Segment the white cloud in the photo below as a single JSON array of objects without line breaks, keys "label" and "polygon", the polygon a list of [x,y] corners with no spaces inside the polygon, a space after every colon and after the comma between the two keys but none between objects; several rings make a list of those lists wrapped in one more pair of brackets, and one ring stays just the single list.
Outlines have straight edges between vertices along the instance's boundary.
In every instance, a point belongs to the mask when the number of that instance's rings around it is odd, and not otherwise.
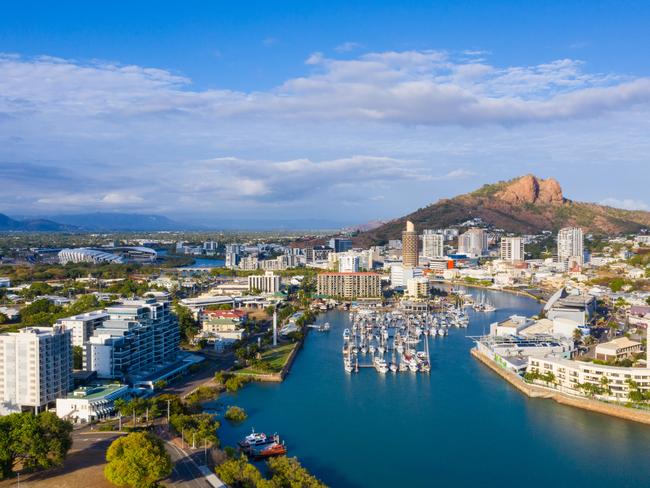
[{"label": "white cloud", "polygon": [[141,203],[143,202],[143,198],[139,196],[134,194],[117,191],[108,193],[101,198],[101,202],[111,205],[125,205]]},{"label": "white cloud", "polygon": [[[580,60],[558,60],[532,66],[500,66],[475,58],[457,59],[446,51],[367,52],[344,61],[317,52],[309,57],[302,76],[288,79],[272,90],[246,92],[214,88],[198,90],[184,74],[158,69],[98,61],[84,62],[46,57],[0,56],[0,210],[23,214],[30,208],[43,212],[54,209],[105,210],[115,207],[165,213],[250,214],[281,209],[290,215],[345,214],[344,202],[371,201],[372,205],[357,207],[362,219],[395,216],[438,199],[471,190],[478,184],[534,172],[555,176],[586,174],[619,170],[627,164],[625,174],[640,175],[610,190],[638,200],[646,193],[637,187],[648,178],[650,79],[590,72]],[[568,194],[573,198],[600,200],[596,189],[590,194]]]},{"label": "white cloud", "polygon": [[627,198],[621,199],[610,197],[600,201],[601,204],[617,208],[628,210],[650,210],[650,206],[644,202],[639,200],[631,199]]},{"label": "white cloud", "polygon": [[650,102],[650,79],[586,73],[582,62],[568,59],[558,60],[534,66],[497,67],[480,62],[455,60],[443,51],[370,52],[351,60],[332,59],[315,52],[305,62],[313,70],[304,76],[287,80],[275,90],[249,93],[224,90],[190,90],[190,79],[163,70],[101,62],[83,64],[55,58],[42,57],[27,59],[10,56],[0,56],[0,113],[10,117],[44,114],[99,118],[190,117],[219,120],[234,118],[257,118],[302,119],[316,121],[339,120],[360,120],[410,124],[449,125],[516,124],[596,117],[609,112],[645,106]]}]

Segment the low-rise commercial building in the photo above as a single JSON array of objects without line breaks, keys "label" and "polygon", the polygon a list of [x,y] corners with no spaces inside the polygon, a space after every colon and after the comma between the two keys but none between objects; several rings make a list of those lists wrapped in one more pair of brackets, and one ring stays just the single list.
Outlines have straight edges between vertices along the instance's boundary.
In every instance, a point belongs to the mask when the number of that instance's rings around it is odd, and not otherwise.
[{"label": "low-rise commercial building", "polygon": [[227,344],[241,340],[245,335],[244,325],[247,315],[243,310],[216,310],[204,311],[202,315],[202,334],[204,338],[221,341],[225,344]]},{"label": "low-rise commercial building", "polygon": [[631,340],[626,337],[620,337],[606,343],[598,344],[595,349],[595,358],[603,361],[618,360],[628,358],[637,353],[642,352],[642,344]]},{"label": "low-rise commercial building", "polygon": [[113,416],[115,410],[114,405],[115,400],[125,397],[129,392],[129,387],[125,384],[111,384],[88,386],[80,387],[64,397],[56,399],[56,413],[58,417],[76,423],[88,423]]}]

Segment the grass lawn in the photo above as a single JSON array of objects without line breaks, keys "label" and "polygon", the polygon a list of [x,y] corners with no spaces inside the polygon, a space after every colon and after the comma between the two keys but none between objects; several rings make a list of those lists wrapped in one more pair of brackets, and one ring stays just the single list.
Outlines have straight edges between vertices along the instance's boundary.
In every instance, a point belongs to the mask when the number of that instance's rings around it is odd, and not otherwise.
[{"label": "grass lawn", "polygon": [[267,367],[260,367],[257,365],[252,365],[236,372],[238,373],[249,374],[272,374],[281,372],[282,369],[286,363],[294,347],[296,347],[296,343],[289,343],[291,344],[281,345],[275,348],[263,352],[262,355],[261,362]]}]

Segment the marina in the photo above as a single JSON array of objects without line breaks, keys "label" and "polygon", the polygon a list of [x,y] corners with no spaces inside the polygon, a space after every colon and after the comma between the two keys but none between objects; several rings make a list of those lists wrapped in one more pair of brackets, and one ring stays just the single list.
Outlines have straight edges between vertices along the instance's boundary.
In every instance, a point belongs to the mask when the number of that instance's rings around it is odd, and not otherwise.
[{"label": "marina", "polygon": [[[482,295],[498,310],[492,313],[479,312],[468,306],[464,308],[469,320],[468,328],[449,327],[447,336],[429,339],[431,372],[425,373],[378,374],[372,366],[360,368],[360,373],[352,374],[343,371],[341,355],[343,331],[353,327],[349,312],[330,311],[320,316],[317,323],[330,323],[329,333],[310,332],[286,380],[280,384],[252,384],[232,396],[225,395],[220,401],[244,407],[250,418],[240,425],[223,424],[218,433],[224,445],[234,445],[251,432],[252,427],[268,432],[281,432],[292,456],[297,456],[303,465],[330,486],[346,488],[407,486],[411,487],[448,486],[512,486],[524,480],[530,488],[564,487],[586,484],[593,488],[647,486],[647,472],[642,467],[650,453],[650,428],[631,422],[525,396],[469,354],[473,344],[468,337],[485,333],[491,322],[502,320],[514,314],[530,316],[540,312],[540,305],[532,299],[512,294],[468,289],[479,303]],[[608,459],[593,470],[594,459]],[[388,445],[397,447],[386,452]]]},{"label": "marina", "polygon": [[430,351],[430,340],[448,336],[450,327],[463,328],[468,327],[469,319],[462,307],[447,307],[439,312],[431,312],[428,307],[423,313],[413,313],[398,311],[378,311],[363,308],[349,313],[349,317],[352,327],[343,330],[343,368],[348,373],[356,373],[362,368],[373,368],[380,374],[404,372],[418,373],[427,373],[431,372]]}]

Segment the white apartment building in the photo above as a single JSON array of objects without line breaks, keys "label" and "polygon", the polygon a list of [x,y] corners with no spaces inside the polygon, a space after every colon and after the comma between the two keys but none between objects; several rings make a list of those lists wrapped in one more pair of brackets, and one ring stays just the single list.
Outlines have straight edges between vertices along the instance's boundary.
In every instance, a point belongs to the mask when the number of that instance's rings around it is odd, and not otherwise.
[{"label": "white apartment building", "polygon": [[637,383],[639,390],[646,392],[650,391],[650,368],[624,367],[609,366],[592,363],[570,360],[549,355],[542,357],[536,357],[532,356],[528,358],[527,372],[537,372],[541,374],[553,373],[555,380],[555,384],[549,384],[542,381],[541,385],[554,388],[566,393],[585,395],[584,389],[579,388],[579,385],[588,383],[603,389],[603,393],[595,396],[605,399],[618,401],[627,400],[630,390],[629,380]]},{"label": "white apartment building", "polygon": [[359,272],[360,262],[359,256],[351,255],[339,255],[338,260],[338,268],[339,272]]},{"label": "white apartment building", "polygon": [[0,414],[30,408],[37,412],[57,399],[66,395],[73,385],[72,375],[73,357],[72,353],[71,332],[60,326],[52,327],[27,327],[18,332],[0,334]]},{"label": "white apartment building", "polygon": [[57,325],[61,325],[66,329],[71,331],[72,335],[72,346],[83,346],[93,334],[94,330],[110,317],[107,312],[101,311],[92,311],[87,313],[86,313],[57,320]]},{"label": "white apartment building", "polygon": [[428,297],[429,293],[429,280],[425,277],[418,277],[416,278],[412,278],[407,281],[407,293],[409,297],[414,298],[424,298]]},{"label": "white apartment building", "polygon": [[281,283],[280,276],[275,275],[272,271],[267,271],[262,275],[253,275],[248,277],[248,290],[258,290],[263,293],[273,294],[280,291],[280,287]]},{"label": "white apartment building", "polygon": [[86,371],[96,371],[99,378],[130,378],[145,371],[153,371],[176,360],[180,342],[178,322],[176,318],[170,311],[169,301],[150,298],[137,300],[126,300],[120,304],[105,309],[110,318],[97,327],[85,347]]},{"label": "white apartment building", "polygon": [[487,234],[483,229],[477,228],[473,228],[458,236],[458,253],[466,255],[469,257],[474,258],[480,257],[486,255],[488,250],[488,238]]},{"label": "white apartment building", "polygon": [[445,256],[444,247],[444,235],[441,233],[434,230],[424,230],[421,236],[422,242],[422,256],[432,259],[441,258]]},{"label": "white apartment building", "polygon": [[11,286],[11,283],[10,278],[6,277],[0,277],[0,288],[4,288],[3,287],[7,288]]},{"label": "white apartment building", "polygon": [[559,231],[557,237],[557,248],[558,262],[563,263],[576,263],[582,266],[584,258],[584,240],[582,228],[573,227],[568,228],[564,228]]},{"label": "white apartment building", "polygon": [[422,268],[416,267],[407,267],[400,265],[394,265],[390,267],[391,277],[391,288],[402,288],[407,286],[408,280],[416,278],[423,276],[423,272]]},{"label": "white apartment building", "polygon": [[253,270],[257,270],[259,266],[259,262],[257,256],[246,256],[241,258],[238,265],[238,269],[250,271]]},{"label": "white apartment building", "polygon": [[501,239],[500,250],[500,259],[506,261],[510,262],[525,261],[524,242],[522,237],[504,237]]}]

